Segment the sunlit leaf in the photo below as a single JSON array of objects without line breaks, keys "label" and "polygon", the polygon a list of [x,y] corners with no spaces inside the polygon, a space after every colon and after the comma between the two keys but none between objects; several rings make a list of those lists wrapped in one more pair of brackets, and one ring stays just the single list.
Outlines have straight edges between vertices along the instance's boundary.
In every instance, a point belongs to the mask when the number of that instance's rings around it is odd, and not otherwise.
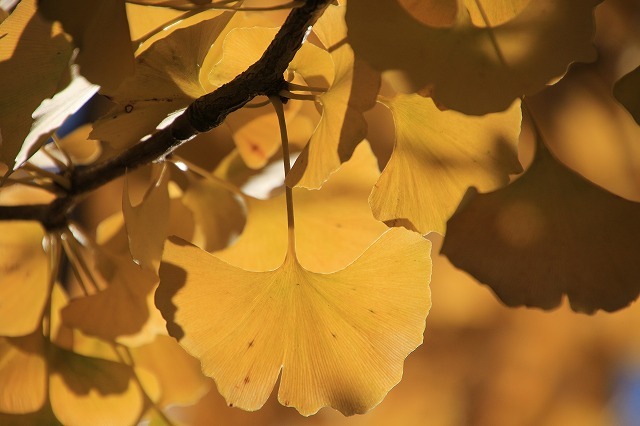
[{"label": "sunlit leaf", "polygon": [[211,381],[202,374],[199,361],[187,354],[177,343],[174,339],[168,336],[159,336],[149,344],[136,348],[132,350],[136,365],[149,371],[158,379],[161,391],[161,397],[158,402],[159,406],[164,407],[170,405],[189,405],[194,403],[206,393],[211,386]]},{"label": "sunlit leaf", "polygon": [[68,80],[69,61],[71,57],[72,47],[58,24],[53,24],[41,18],[36,12],[35,0],[24,0],[18,5],[13,13],[0,24],[0,66],[0,92],[2,99],[0,106],[0,160],[12,168],[19,151],[24,151],[19,162],[25,161],[38,147],[23,144],[30,130],[33,122],[32,115],[44,99],[52,97]]},{"label": "sunlit leaf", "polygon": [[36,328],[40,326],[44,308],[48,296],[49,268],[48,256],[43,247],[44,230],[37,222],[0,222],[0,336],[20,336],[32,333]]},{"label": "sunlit leaf", "polygon": [[508,183],[509,174],[521,172],[516,149],[521,122],[520,103],[516,102],[507,111],[479,117],[469,116],[453,111],[440,111],[431,99],[415,95],[399,95],[385,102],[392,112],[396,128],[396,143],[392,156],[371,193],[370,203],[375,217],[392,225],[403,225],[425,234],[432,231],[444,233],[446,220],[451,216],[468,187],[473,185],[490,191]]},{"label": "sunlit leaf", "polygon": [[639,67],[622,77],[614,86],[614,95],[619,102],[624,105],[634,118],[637,123],[640,124],[640,67]]},{"label": "sunlit leaf", "polygon": [[113,341],[120,337],[135,335],[141,332],[150,318],[150,311],[148,307],[148,300],[157,283],[154,272],[143,269],[134,263],[130,257],[118,256],[102,251],[97,269],[108,283],[107,288],[89,296],[76,298],[70,301],[68,305],[62,310],[62,318],[65,325],[78,329],[89,335]]},{"label": "sunlit leaf", "polygon": [[[392,229],[387,232],[358,259],[344,269],[330,274],[320,274],[307,271],[290,255],[278,269],[268,272],[249,272],[232,266],[205,252],[178,239],[168,239],[161,271],[161,283],[155,299],[168,322],[168,329],[189,352],[201,360],[204,372],[215,379],[219,390],[229,404],[254,411],[265,403],[282,371],[278,400],[286,406],[293,406],[304,415],[311,415],[324,406],[331,406],[346,414],[363,413],[374,407],[401,378],[403,359],[420,344],[430,302],[428,284],[430,272],[429,243],[416,234],[402,229]],[[209,279],[215,275],[215,286]]]},{"label": "sunlit leaf", "polygon": [[91,126],[87,124],[79,127],[61,139],[59,142],[60,149],[64,151],[70,158],[74,164],[79,164],[81,165],[88,164],[98,159],[98,158],[102,152],[100,142],[89,138],[89,134],[91,130]]},{"label": "sunlit leaf", "polygon": [[[484,27],[488,26],[487,21],[494,26],[502,24],[512,19],[525,9],[532,0],[464,0],[464,3],[471,17],[473,24],[477,26]],[[485,21],[485,16],[487,20]]]},{"label": "sunlit leaf", "polygon": [[65,31],[73,37],[74,44],[80,49],[76,62],[80,67],[80,73],[90,81],[101,86],[105,89],[114,90],[125,78],[134,72],[134,63],[133,50],[127,20],[124,0],[96,0],[89,2],[82,0],[38,0],[39,12],[48,19],[62,22]]},{"label": "sunlit leaf", "polygon": [[195,228],[192,242],[207,251],[219,250],[228,246],[231,241],[241,232],[245,224],[245,215],[243,203],[238,197],[222,185],[213,180],[205,179],[199,179],[189,176],[189,185],[185,191],[182,201],[187,208],[192,212],[195,220]]},{"label": "sunlit leaf", "polygon": [[134,424],[142,412],[144,401],[143,396],[133,377],[133,372],[131,368],[125,365],[111,361],[83,356],[56,346],[51,347],[49,390],[52,408],[57,418],[66,425],[109,424]]},{"label": "sunlit leaf", "polygon": [[[367,144],[363,143],[356,150],[352,158],[333,174],[320,190],[312,191],[301,188],[294,188],[296,229],[296,250],[299,261],[307,269],[317,272],[330,272],[343,268],[357,257],[386,230],[386,226],[373,218],[367,200],[370,191],[379,175],[375,158]],[[215,254],[230,264],[249,270],[260,271],[272,270],[281,265],[287,250],[286,217],[285,195],[280,195],[264,201],[246,196],[247,212],[247,223],[239,239],[229,248]]]},{"label": "sunlit leaf", "polygon": [[201,84],[201,67],[212,46],[233,14],[226,12],[222,14],[214,14],[215,17],[175,31],[155,43],[136,58],[136,70],[134,75],[126,79],[117,90],[108,94],[117,104],[109,113],[95,124],[91,137],[108,142],[115,147],[124,147],[132,145],[146,135],[154,132],[157,125],[171,113],[185,107],[197,98],[207,93],[208,87]]},{"label": "sunlit leaf", "polygon": [[346,41],[347,29],[344,20],[345,6],[330,6],[314,26],[314,31],[330,54],[334,65],[334,78],[323,82],[319,77],[327,78],[317,70],[318,57],[310,49],[306,54],[301,50],[299,55],[292,65],[310,84],[322,85],[329,84],[327,92],[320,95],[318,101],[322,107],[322,116],[308,144],[300,155],[287,178],[287,186],[295,185],[308,188],[320,188],[330,175],[345,161],[349,159],[358,143],[363,140],[367,132],[367,126],[362,113],[374,106],[380,83],[379,77],[370,68],[355,60],[352,48]]},{"label": "sunlit leaf", "polygon": [[126,179],[123,191],[123,212],[131,254],[135,262],[144,268],[153,271],[157,271],[162,255],[162,249],[168,233],[170,214],[170,201],[168,189],[169,171],[164,164],[158,167],[160,177],[149,188],[142,200],[137,206],[132,206]]},{"label": "sunlit leaf", "polygon": [[571,62],[578,61],[585,62],[595,60],[595,50],[591,43],[593,32],[593,9],[601,0],[569,0],[560,2],[552,0],[531,1],[512,19],[502,24],[491,23],[494,28],[474,26],[467,10],[459,9],[455,22],[450,28],[435,28],[424,25],[414,18],[394,0],[367,1],[363,0],[350,0],[346,16],[350,41],[358,58],[363,59],[379,71],[394,70],[399,78],[398,89],[411,92],[420,90],[429,93],[437,104],[469,114],[482,114],[506,109],[515,99],[525,94],[532,94],[542,89],[548,82],[564,73]]},{"label": "sunlit leaf", "polygon": [[0,337],[0,412],[18,414],[29,413],[37,411],[45,404],[46,396],[46,378],[47,372],[43,349],[44,342],[41,333],[37,333],[22,337],[12,338]]},{"label": "sunlit leaf", "polygon": [[591,313],[598,309],[613,311],[626,306],[637,297],[640,290],[640,267],[638,262],[640,226],[640,204],[622,198],[606,191],[559,163],[543,145],[539,142],[535,160],[523,176],[505,188],[486,194],[479,194],[471,188],[457,213],[450,219],[442,251],[456,266],[470,273],[481,282],[486,284],[509,306],[524,305],[550,309],[559,305],[564,294],[568,297],[571,307],[577,311]]}]

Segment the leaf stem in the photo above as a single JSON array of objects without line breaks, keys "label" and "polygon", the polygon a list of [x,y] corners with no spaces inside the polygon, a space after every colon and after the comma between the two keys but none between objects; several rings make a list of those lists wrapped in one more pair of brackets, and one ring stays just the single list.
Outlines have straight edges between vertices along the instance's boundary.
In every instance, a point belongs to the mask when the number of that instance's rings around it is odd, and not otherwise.
[{"label": "leaf stem", "polygon": [[[284,166],[285,180],[291,169],[288,136],[285,117],[283,104],[280,98],[272,95],[269,99],[270,99],[278,118],[279,125],[282,144],[283,166]],[[295,229],[294,210],[292,190],[289,186],[285,186],[288,233],[288,252],[287,256],[291,256],[295,259]]]}]

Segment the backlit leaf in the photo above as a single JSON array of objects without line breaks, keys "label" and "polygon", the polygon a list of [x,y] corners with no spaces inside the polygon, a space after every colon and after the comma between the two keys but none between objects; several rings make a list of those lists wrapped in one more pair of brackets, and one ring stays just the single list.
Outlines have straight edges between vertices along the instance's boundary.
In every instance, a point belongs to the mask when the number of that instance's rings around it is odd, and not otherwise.
[{"label": "backlit leaf", "polygon": [[155,272],[158,268],[162,254],[163,245],[168,233],[170,214],[170,201],[168,189],[169,173],[166,164],[156,167],[160,174],[157,181],[150,186],[141,202],[136,206],[132,206],[126,178],[123,193],[123,212],[129,243],[130,252],[135,262],[144,268]]},{"label": "backlit leaf", "polygon": [[572,310],[591,313],[599,309],[614,311],[626,306],[637,297],[640,290],[640,265],[636,256],[640,251],[640,243],[637,237],[640,233],[640,204],[617,196],[595,185],[557,161],[546,148],[539,142],[535,160],[523,176],[503,189],[485,194],[479,194],[471,188],[457,213],[450,219],[442,251],[456,266],[470,273],[481,282],[486,284],[509,306],[523,305],[550,309],[559,305],[564,294],[568,297]]},{"label": "backlit leaf", "polygon": [[370,201],[375,217],[392,225],[404,225],[415,229],[423,234],[434,231],[444,233],[446,220],[451,216],[468,187],[473,185],[490,191],[508,183],[509,174],[521,172],[516,149],[521,122],[520,103],[516,102],[507,111],[479,117],[468,116],[454,111],[440,111],[430,98],[424,98],[415,94],[398,96],[385,102],[392,112],[396,129],[396,143],[392,156],[371,193]]},{"label": "backlit leaf", "polygon": [[171,113],[187,106],[195,99],[207,93],[208,87],[201,84],[201,68],[211,47],[231,18],[232,14],[228,12],[221,14],[215,12],[214,17],[175,31],[155,43],[136,58],[136,70],[133,76],[126,79],[116,91],[106,93],[118,104],[109,113],[95,124],[91,137],[108,142],[116,148],[129,146],[137,142],[146,135],[154,132],[157,125]]},{"label": "backlit leaf", "polygon": [[[357,257],[386,230],[384,224],[374,219],[367,201],[369,193],[379,175],[375,158],[367,144],[363,143],[358,146],[351,160],[345,163],[325,184],[320,190],[312,191],[302,188],[294,188],[296,223],[296,253],[301,264],[307,269],[317,272],[330,272],[343,268]],[[237,241],[227,249],[216,253],[218,257],[235,266],[254,271],[273,270],[282,264],[287,250],[286,217],[285,195],[281,195],[263,201],[252,197],[246,197],[247,211],[247,222],[243,232]]]},{"label": "backlit leaf", "polygon": [[134,63],[133,50],[127,20],[124,0],[96,0],[89,2],[82,0],[38,0],[39,11],[45,17],[50,20],[60,21],[65,31],[73,37],[74,44],[80,49],[76,62],[80,67],[80,73],[90,81],[108,90],[114,90],[125,78],[134,72]]},{"label": "backlit leaf", "polygon": [[229,404],[254,411],[265,403],[282,369],[278,398],[282,404],[294,407],[303,414],[311,415],[324,406],[331,406],[348,415],[365,412],[377,404],[400,379],[404,358],[420,344],[430,302],[428,280],[430,274],[429,243],[416,234],[402,229],[392,229],[387,232],[358,259],[344,269],[330,274],[308,272],[290,255],[277,270],[266,272],[249,272],[232,266],[205,252],[178,239],[168,240],[161,270],[161,283],[155,299],[168,322],[168,329],[189,352],[201,360],[204,372],[215,379],[219,390]]},{"label": "backlit leaf", "polygon": [[350,158],[357,144],[365,138],[367,131],[367,126],[362,113],[374,106],[380,83],[379,77],[366,65],[355,60],[352,48],[346,41],[347,29],[344,20],[345,6],[330,6],[314,26],[315,33],[330,53],[334,66],[334,79],[323,82],[317,78],[323,76],[317,68],[318,59],[311,56],[314,52],[309,51],[306,56],[302,50],[292,65],[310,84],[322,85],[329,84],[328,91],[318,96],[318,101],[322,108],[322,116],[309,142],[298,158],[287,178],[287,186],[299,186],[313,189],[320,188],[327,179],[342,163]]},{"label": "backlit leaf", "polygon": [[46,21],[36,13],[36,0],[25,0],[20,2],[12,14],[0,24],[0,67],[0,95],[2,99],[0,106],[0,160],[13,169],[16,157],[22,149],[25,153],[20,162],[24,161],[34,152],[36,147],[22,145],[32,126],[32,114],[44,99],[52,97],[68,80],[69,61],[72,53],[72,47],[59,26]]},{"label": "backlit leaf", "polygon": [[44,341],[39,331],[28,336],[14,338],[0,337],[0,412],[18,414],[29,413],[37,411],[46,403],[46,364],[43,352]]},{"label": "backlit leaf", "polygon": [[43,247],[44,230],[37,222],[0,222],[0,336],[21,336],[32,333],[40,326],[44,307],[48,296],[49,274],[48,256]]},{"label": "backlit leaf", "polygon": [[49,382],[50,399],[53,411],[58,419],[65,425],[114,424],[134,424],[141,414],[144,403],[143,396],[133,377],[133,372],[131,368],[125,365],[111,361],[83,356],[52,345],[50,364],[51,372]]},{"label": "backlit leaf", "polygon": [[492,28],[474,26],[467,10],[459,9],[455,22],[450,28],[435,28],[423,25],[394,0],[367,1],[363,0],[350,0],[346,16],[350,42],[358,58],[365,60],[379,71],[395,70],[399,80],[398,89],[408,92],[421,91],[429,93],[437,104],[469,114],[482,114],[506,109],[517,97],[539,91],[551,80],[564,74],[569,64],[575,61],[591,61],[595,59],[595,50],[591,43],[593,32],[593,9],[601,0],[569,0],[560,2],[553,0],[530,1],[514,18],[501,24],[491,22]]}]

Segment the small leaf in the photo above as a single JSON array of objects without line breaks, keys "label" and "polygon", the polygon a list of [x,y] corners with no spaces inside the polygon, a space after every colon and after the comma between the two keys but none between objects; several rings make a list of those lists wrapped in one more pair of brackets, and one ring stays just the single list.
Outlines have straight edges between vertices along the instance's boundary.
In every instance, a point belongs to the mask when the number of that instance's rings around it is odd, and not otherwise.
[{"label": "small leaf", "polygon": [[477,27],[465,9],[460,7],[454,24],[447,28],[435,28],[426,26],[416,19],[395,0],[350,0],[346,16],[350,42],[358,58],[366,61],[378,71],[394,70],[398,89],[404,92],[428,93],[437,104],[469,114],[479,115],[504,110],[517,98],[540,91],[548,82],[565,73],[569,64],[576,61],[587,62],[595,59],[595,50],[591,42],[594,31],[593,9],[602,0],[568,0],[560,2],[553,0],[530,1],[515,17],[501,24],[496,23],[514,13],[497,12],[500,18],[489,27]]},{"label": "small leaf", "polygon": [[[420,344],[430,303],[428,280],[430,274],[429,243],[413,232],[393,228],[386,233],[357,260],[343,270],[330,274],[320,274],[307,271],[291,256],[278,269],[268,272],[249,272],[232,266],[203,251],[180,240],[171,238],[167,241],[156,302],[168,322],[168,330],[192,354],[201,360],[204,373],[216,380],[219,390],[230,405],[254,411],[265,403],[282,369],[279,400],[283,405],[296,407],[303,415],[313,414],[324,406],[332,406],[347,415],[366,412],[381,401],[388,391],[401,379],[403,359]],[[210,280],[215,277],[215,286]]]},{"label": "small leaf", "polygon": [[474,185],[489,191],[508,184],[509,174],[521,172],[516,149],[521,121],[520,102],[516,102],[507,111],[479,117],[468,116],[454,111],[440,111],[432,100],[415,95],[400,95],[384,103],[390,108],[395,122],[396,144],[392,155],[371,194],[370,203],[376,218],[394,226],[400,224],[426,234],[433,231],[444,233],[446,220],[451,216],[468,187]]},{"label": "small leaf", "polygon": [[134,73],[134,63],[133,50],[128,25],[124,0],[96,0],[89,2],[82,0],[38,0],[38,10],[46,18],[53,21],[60,21],[65,31],[73,37],[74,44],[80,49],[76,62],[80,67],[80,73],[90,81],[108,90],[114,90],[128,76]]},{"label": "small leaf", "polygon": [[[287,178],[287,185],[291,187],[295,185],[311,189],[320,188],[330,175],[338,169],[342,163],[350,158],[357,144],[363,140],[368,132],[363,113],[374,106],[380,83],[379,77],[368,67],[355,59],[351,46],[346,42],[347,32],[344,16],[346,7],[342,5],[329,7],[314,26],[314,31],[330,54],[334,65],[334,79],[319,84],[329,84],[328,90],[317,98],[322,108],[322,116],[309,142],[298,158]],[[291,66],[313,85],[318,77],[325,75],[316,68],[318,61],[310,51],[306,53],[301,50]]]},{"label": "small leaf", "polygon": [[130,251],[135,263],[148,270],[157,272],[162,255],[162,249],[168,233],[170,214],[170,201],[168,189],[169,177],[169,171],[166,164],[159,166],[160,175],[148,190],[139,205],[133,206],[130,201],[127,178],[125,180],[122,203],[124,219],[128,237]]},{"label": "small leaf", "polygon": [[42,408],[46,400],[46,378],[47,374],[46,363],[43,353],[44,340],[39,330],[35,333],[27,336],[14,338],[0,337],[0,412],[4,413],[19,414],[32,413]]},{"label": "small leaf", "polygon": [[488,284],[501,300],[509,306],[523,305],[551,309],[559,305],[563,296],[567,296],[573,310],[592,313],[598,309],[613,311],[623,308],[636,298],[640,291],[640,268],[637,257],[640,252],[640,243],[637,237],[640,233],[640,203],[629,201],[606,191],[559,163],[540,142],[535,159],[529,169],[517,181],[493,193],[479,194],[473,188],[469,191],[459,210],[449,221],[442,252],[458,267],[470,273],[481,282]]},{"label": "small leaf", "polygon": [[37,222],[0,222],[0,336],[22,336],[34,332],[41,324],[42,316],[49,292],[48,286],[50,270],[48,256],[43,247],[44,230]]},{"label": "small leaf", "polygon": [[56,416],[64,425],[113,424],[134,424],[142,412],[144,404],[143,396],[133,377],[133,370],[126,365],[102,359],[87,357],[52,345],[51,349],[49,389],[52,409]]},{"label": "small leaf", "polygon": [[215,12],[214,17],[174,31],[166,37],[158,40],[136,58],[136,70],[134,75],[126,79],[118,89],[106,93],[118,104],[103,117],[95,123],[91,138],[108,142],[117,149],[132,145],[145,136],[154,132],[158,124],[170,114],[187,106],[197,98],[207,93],[208,86],[203,87],[201,79],[201,68],[213,44],[218,39],[233,14],[228,12],[221,14]]},{"label": "small leaf", "polygon": [[0,40],[0,91],[3,100],[0,106],[0,160],[13,169],[18,153],[23,152],[18,163],[25,161],[39,147],[24,143],[33,123],[32,114],[44,99],[51,98],[69,79],[69,63],[72,51],[72,47],[58,24],[53,24],[42,19],[36,12],[36,0],[24,0],[19,3],[13,13],[0,24],[0,35],[4,35]]}]

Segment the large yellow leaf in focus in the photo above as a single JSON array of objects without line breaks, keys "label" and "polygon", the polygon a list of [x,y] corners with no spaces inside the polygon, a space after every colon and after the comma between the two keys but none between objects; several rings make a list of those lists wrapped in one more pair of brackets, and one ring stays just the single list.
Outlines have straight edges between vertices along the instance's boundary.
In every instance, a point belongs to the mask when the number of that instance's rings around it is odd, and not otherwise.
[{"label": "large yellow leaf in focus", "polygon": [[48,19],[62,22],[65,31],[73,37],[74,44],[80,49],[76,61],[80,66],[82,75],[92,82],[99,85],[108,90],[116,89],[123,79],[134,72],[134,64],[133,49],[129,32],[124,0],[94,0],[90,2],[83,0],[38,0],[38,10]]},{"label": "large yellow leaf in focus", "polygon": [[293,64],[304,78],[312,84],[323,84],[330,83],[328,90],[317,98],[322,107],[322,116],[311,138],[291,169],[286,181],[288,186],[299,186],[312,189],[320,188],[330,175],[338,169],[342,163],[350,158],[357,144],[363,140],[367,133],[367,125],[362,113],[373,108],[380,85],[379,76],[363,63],[356,60],[351,46],[346,42],[347,28],[344,20],[345,6],[329,6],[313,28],[315,33],[330,54],[334,65],[334,79],[324,83],[316,83],[319,74],[316,68],[317,59],[301,51],[298,60],[294,59]]},{"label": "large yellow leaf in focus", "polygon": [[46,402],[46,363],[43,351],[44,342],[40,330],[36,333],[25,337],[12,338],[0,337],[0,413],[24,414],[38,411]]},{"label": "large yellow leaf in focus", "polygon": [[444,233],[446,221],[453,213],[468,187],[473,185],[488,190],[495,189],[509,182],[509,174],[521,172],[516,149],[521,124],[520,102],[515,102],[507,111],[479,117],[469,116],[453,111],[440,111],[431,99],[415,95],[399,95],[385,102],[392,112],[396,129],[396,143],[392,156],[371,193],[370,201],[375,217],[392,225],[404,225],[425,234],[432,232]]},{"label": "large yellow leaf in focus", "polygon": [[449,220],[442,251],[454,265],[466,271],[491,288],[507,306],[523,305],[549,309],[557,307],[565,294],[573,310],[592,313],[598,309],[613,311],[623,308],[637,298],[640,291],[640,264],[637,257],[640,252],[640,203],[629,201],[599,187],[557,161],[544,145],[539,141],[535,159],[529,169],[518,179],[506,187],[490,193],[479,194],[472,188],[455,215]]},{"label": "large yellow leaf in focus", "polygon": [[[350,160],[345,163],[330,178],[319,191],[294,187],[296,252],[300,263],[307,269],[317,272],[332,272],[343,268],[356,258],[386,230],[386,226],[373,218],[367,199],[372,187],[379,176],[376,160],[367,143],[361,143]],[[251,197],[245,197],[247,208],[247,222],[243,232],[235,243],[225,250],[215,253],[219,258],[235,266],[254,271],[273,270],[283,263],[287,249],[286,216],[285,194],[266,200],[261,200]]]},{"label": "large yellow leaf in focus", "polygon": [[475,26],[466,10],[459,9],[454,25],[447,28],[435,28],[424,25],[412,16],[394,0],[349,0],[346,17],[349,33],[349,40],[358,58],[365,60],[378,71],[394,70],[402,83],[396,87],[405,92],[425,91],[439,104],[469,114],[479,115],[506,109],[514,100],[526,94],[533,94],[544,88],[549,81],[564,74],[569,64],[576,61],[586,62],[594,60],[596,53],[591,41],[594,31],[593,9],[602,0],[543,0],[531,1],[513,18],[501,24],[491,23],[492,28]]},{"label": "large yellow leaf in focus", "polygon": [[191,354],[200,359],[205,374],[215,379],[219,390],[230,406],[256,411],[266,402],[282,370],[278,399],[283,405],[295,407],[302,415],[310,415],[327,405],[347,415],[366,412],[381,401],[391,388],[400,381],[404,358],[420,344],[430,303],[428,282],[430,275],[429,242],[413,232],[398,228],[389,230],[355,261],[344,269],[328,275],[306,271],[291,254],[277,270],[266,272],[250,272],[233,266],[179,239],[170,238],[166,245],[156,302],[168,322],[167,328]]},{"label": "large yellow leaf in focus", "polygon": [[69,75],[69,62],[72,51],[72,46],[63,33],[59,25],[48,22],[36,13],[36,0],[24,0],[19,3],[11,15],[0,24],[0,77],[0,92],[2,100],[0,104],[0,161],[13,168],[16,157],[21,150],[26,151],[26,157],[33,153],[32,147],[22,147],[23,143],[31,128],[33,121],[32,114],[44,99],[51,97],[62,88]]},{"label": "large yellow leaf in focus", "polygon": [[49,257],[43,248],[44,231],[37,222],[18,222],[10,221],[0,223],[0,336],[23,336],[31,333],[40,326],[44,307],[48,298],[49,274]]},{"label": "large yellow leaf in focus", "polygon": [[215,17],[174,31],[166,37],[158,40],[136,58],[136,70],[134,75],[126,79],[116,91],[111,91],[104,93],[118,104],[107,114],[95,123],[91,138],[105,141],[117,148],[123,148],[134,144],[146,135],[154,132],[158,124],[170,114],[187,106],[197,98],[207,93],[208,87],[203,87],[200,78],[201,68],[213,44],[231,19],[232,13],[228,12],[221,14],[215,12]]}]

